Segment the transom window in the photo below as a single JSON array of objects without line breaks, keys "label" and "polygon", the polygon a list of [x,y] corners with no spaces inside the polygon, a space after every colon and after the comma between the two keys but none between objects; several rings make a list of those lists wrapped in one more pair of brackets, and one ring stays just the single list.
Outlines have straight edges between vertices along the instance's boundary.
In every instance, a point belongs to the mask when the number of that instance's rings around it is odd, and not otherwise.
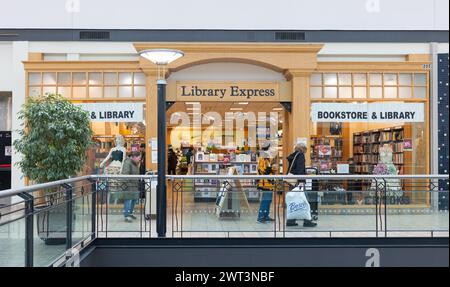
[{"label": "transom window", "polygon": [[425,100],[427,98],[428,82],[428,73],[422,73],[400,72],[348,73],[344,72],[340,73],[332,72],[324,73],[312,73],[310,80],[310,95],[311,99],[370,99],[421,99]]},{"label": "transom window", "polygon": [[62,95],[67,98],[75,100],[82,99],[103,99],[130,98],[146,98],[145,74],[140,72],[28,72],[28,96],[35,96],[50,93],[57,93]]}]

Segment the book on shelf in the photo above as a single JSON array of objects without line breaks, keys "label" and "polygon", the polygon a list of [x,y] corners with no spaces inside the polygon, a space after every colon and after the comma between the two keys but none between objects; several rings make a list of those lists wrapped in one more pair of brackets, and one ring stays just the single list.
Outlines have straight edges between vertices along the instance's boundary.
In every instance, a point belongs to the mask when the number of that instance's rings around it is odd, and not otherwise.
[{"label": "book on shelf", "polygon": [[371,173],[374,166],[379,162],[379,150],[381,145],[388,144],[392,147],[393,153],[393,163],[399,166],[403,166],[403,157],[404,147],[403,145],[404,131],[403,127],[394,127],[390,128],[386,128],[379,130],[364,131],[353,134],[353,149],[354,161],[358,164],[355,168],[355,173]]}]

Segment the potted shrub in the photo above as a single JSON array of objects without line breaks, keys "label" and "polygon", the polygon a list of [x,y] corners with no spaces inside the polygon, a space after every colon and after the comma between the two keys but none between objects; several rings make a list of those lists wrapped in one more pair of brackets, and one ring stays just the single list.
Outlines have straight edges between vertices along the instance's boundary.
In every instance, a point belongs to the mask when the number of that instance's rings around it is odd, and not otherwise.
[{"label": "potted shrub", "polygon": [[[84,166],[86,159],[86,152],[92,143],[92,131],[90,127],[88,113],[58,94],[48,94],[41,96],[28,98],[18,115],[22,122],[22,128],[18,131],[20,138],[14,141],[14,146],[17,152],[22,154],[22,158],[17,164],[27,178],[35,183],[42,183],[65,179],[75,176]],[[46,190],[44,195],[46,199],[44,204],[35,206],[38,209],[47,208],[47,212],[39,212],[37,216],[39,236],[48,244],[65,242],[66,214],[66,204],[60,204],[65,198],[62,189]],[[51,208],[47,207],[52,205],[58,205]]]}]

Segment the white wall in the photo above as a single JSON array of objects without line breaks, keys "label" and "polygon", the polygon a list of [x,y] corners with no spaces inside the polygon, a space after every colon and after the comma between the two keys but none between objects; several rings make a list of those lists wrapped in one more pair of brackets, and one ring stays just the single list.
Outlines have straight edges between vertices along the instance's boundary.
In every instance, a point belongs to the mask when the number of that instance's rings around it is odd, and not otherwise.
[{"label": "white wall", "polygon": [[135,29],[277,29],[342,30],[448,30],[449,22],[449,0],[282,0],[191,0],[151,1],[137,0],[47,0],[34,1],[24,0],[0,0],[0,28],[32,28]]},{"label": "white wall", "polygon": [[[12,79],[12,96],[13,100],[12,111],[13,116],[12,121],[12,126],[13,130],[12,135],[12,142],[19,137],[16,130],[20,128],[21,121],[17,117],[17,115],[25,101],[25,76],[24,67],[22,62],[28,59],[28,42],[24,41],[19,41],[17,42],[13,42],[12,61],[12,67],[11,71]],[[20,154],[16,153],[13,147],[12,160],[12,183],[11,181],[12,188],[24,187],[24,182],[21,170],[14,164],[22,159],[21,158]]]},{"label": "white wall", "polygon": [[12,66],[12,43],[10,42],[0,42],[0,91],[11,91],[12,89],[12,72],[11,74]]}]

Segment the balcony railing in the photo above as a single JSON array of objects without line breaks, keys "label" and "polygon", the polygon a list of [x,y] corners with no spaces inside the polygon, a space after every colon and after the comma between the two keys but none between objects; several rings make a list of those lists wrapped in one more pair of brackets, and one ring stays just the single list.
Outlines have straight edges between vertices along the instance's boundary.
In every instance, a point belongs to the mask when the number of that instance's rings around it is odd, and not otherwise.
[{"label": "balcony railing", "polygon": [[[179,238],[188,237],[220,237],[224,238],[265,237],[279,238],[314,237],[448,237],[448,175],[357,176],[353,175],[260,176],[244,175],[181,175],[167,177],[168,202],[167,207],[167,237]],[[156,175],[128,176],[101,176],[91,175],[26,187],[20,189],[0,191],[0,198],[9,198],[11,203],[0,207],[0,266],[42,266],[57,265],[97,238],[156,238]],[[286,194],[293,189],[287,180],[297,179],[303,187],[311,209],[312,225],[309,221],[304,225],[303,220],[287,221]],[[261,213],[267,214],[271,220],[259,220]],[[258,186],[268,187],[267,191],[261,191]],[[261,206],[261,196],[266,201]],[[129,210],[134,203],[134,211]]]}]

